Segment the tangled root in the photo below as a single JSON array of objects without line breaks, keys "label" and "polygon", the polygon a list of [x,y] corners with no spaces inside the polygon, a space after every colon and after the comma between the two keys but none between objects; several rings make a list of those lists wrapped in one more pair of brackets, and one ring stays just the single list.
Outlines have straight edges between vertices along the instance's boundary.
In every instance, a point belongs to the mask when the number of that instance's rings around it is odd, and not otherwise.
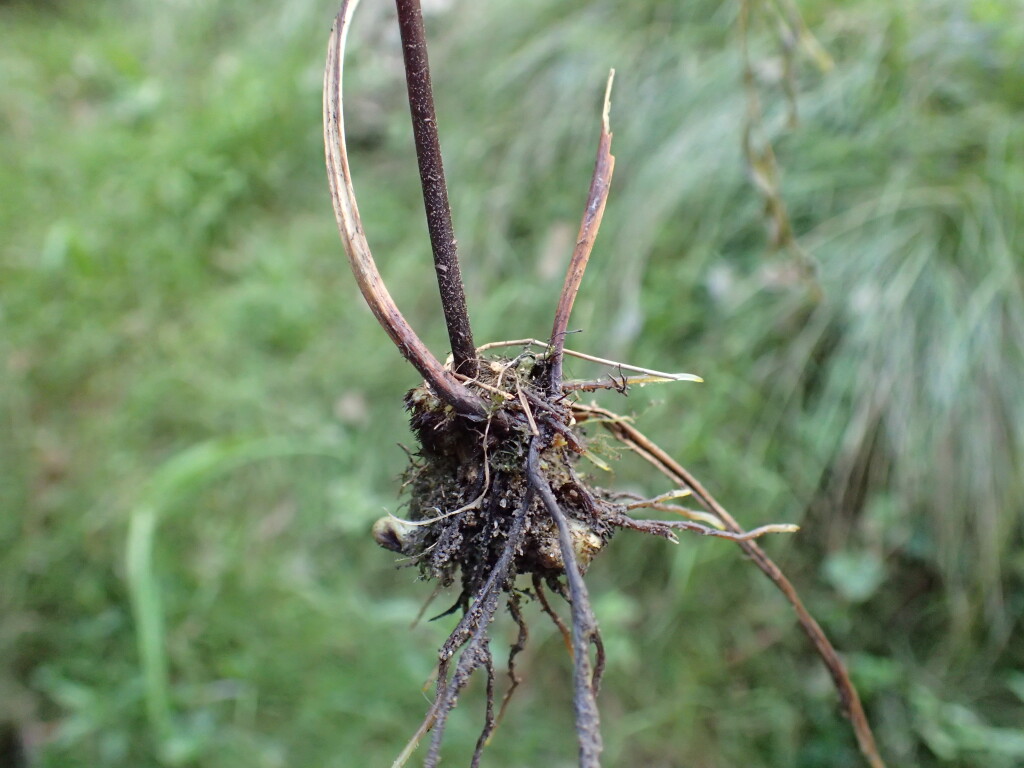
[{"label": "tangled root", "polygon": [[[496,428],[491,418],[479,424],[457,416],[423,384],[405,397],[420,448],[404,478],[410,492],[408,519],[383,518],[374,529],[379,544],[414,559],[425,578],[438,580],[445,588],[461,577],[462,599],[469,599],[487,581],[508,543],[516,514],[531,491],[527,459],[531,444],[537,446],[539,471],[567,519],[576,563],[583,570],[611,538],[626,507],[611,501],[607,492],[587,486],[575,469],[586,443],[568,407],[546,396],[544,362],[524,366],[521,360],[496,359],[482,360],[479,384],[488,386],[496,408],[524,415],[529,408],[530,418],[510,419],[513,428]],[[510,579],[519,574],[534,574],[546,580],[562,578],[567,568],[560,549],[557,525],[535,493],[525,509],[523,534],[510,567]]]},{"label": "tangled root", "polygon": [[[476,420],[457,414],[425,383],[409,392],[405,402],[419,445],[403,478],[409,493],[407,518],[390,515],[377,521],[373,530],[376,541],[418,567],[423,578],[445,587],[460,585],[459,598],[447,613],[461,611],[462,618],[439,651],[437,690],[433,704],[421,727],[395,765],[403,764],[426,731],[434,730],[425,766],[437,765],[447,717],[473,672],[483,667],[487,677],[485,724],[472,760],[474,766],[499,719],[494,710],[494,664],[487,633],[503,597],[521,632],[509,655],[508,672],[512,684],[502,703],[502,711],[518,681],[513,662],[529,635],[519,604],[524,594],[535,597],[562,632],[575,660],[575,704],[582,765],[597,764],[601,743],[596,697],[604,664],[603,646],[582,575],[619,528],[629,528],[675,540],[674,528],[733,538],[737,535],[688,521],[634,520],[628,510],[645,507],[700,516],[664,502],[665,497],[626,504],[622,497],[588,483],[576,470],[580,457],[588,452],[588,440],[561,388],[552,395],[551,365],[547,357],[525,352],[516,357],[490,357],[477,359],[478,376],[465,382],[485,395],[491,407],[486,417]],[[561,621],[544,594],[544,586],[569,601],[572,613],[572,632]],[[532,576],[533,593],[515,588],[518,575]]]},{"label": "tangled root", "polygon": [[[535,595],[541,597],[550,615],[555,616],[542,593],[542,583],[571,600],[577,661],[586,667],[581,693],[584,710],[592,710],[595,754],[600,750],[595,699],[603,658],[600,640],[581,577],[594,556],[604,548],[626,515],[625,505],[614,502],[610,494],[587,484],[575,470],[587,440],[578,428],[564,396],[551,397],[548,361],[526,353],[514,358],[497,357],[478,360],[478,377],[466,383],[482,391],[491,403],[491,413],[479,422],[458,415],[424,383],[407,394],[406,404],[419,446],[404,477],[409,493],[408,518],[384,517],[373,528],[378,544],[401,554],[417,565],[423,577],[446,587],[459,583],[460,593],[453,610],[462,610],[462,618],[439,652],[437,692],[433,706],[407,753],[431,726],[435,730],[425,765],[437,764],[446,718],[473,671],[484,667],[487,677],[486,719],[473,760],[474,766],[497,721],[494,711],[494,666],[487,633],[503,596],[521,632],[508,660],[513,689],[518,681],[514,668],[515,655],[524,647],[528,633],[519,605],[523,593],[514,589],[519,574],[532,575]],[[598,647],[598,662],[591,670],[588,649],[592,642]]]}]

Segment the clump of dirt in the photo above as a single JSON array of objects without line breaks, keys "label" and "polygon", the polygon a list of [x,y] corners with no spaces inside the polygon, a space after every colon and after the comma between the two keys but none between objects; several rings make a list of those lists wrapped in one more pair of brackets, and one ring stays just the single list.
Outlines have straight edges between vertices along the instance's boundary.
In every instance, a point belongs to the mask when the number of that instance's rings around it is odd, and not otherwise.
[{"label": "clump of dirt", "polygon": [[457,415],[425,383],[409,392],[405,401],[419,446],[403,479],[409,494],[406,519],[391,516],[380,519],[373,531],[378,544],[408,556],[425,578],[439,581],[446,588],[461,579],[460,605],[464,610],[491,576],[508,545],[517,516],[524,518],[505,583],[496,586],[507,592],[518,574],[532,574],[550,583],[564,576],[566,568],[560,545],[558,526],[528,477],[531,442],[536,443],[537,468],[565,516],[576,563],[582,571],[611,538],[624,511],[605,491],[589,486],[576,470],[579,457],[586,449],[586,437],[575,424],[569,404],[549,394],[549,363],[530,354],[514,358],[496,357],[479,360],[477,377],[468,383],[488,398],[492,406],[487,418],[476,422]]}]

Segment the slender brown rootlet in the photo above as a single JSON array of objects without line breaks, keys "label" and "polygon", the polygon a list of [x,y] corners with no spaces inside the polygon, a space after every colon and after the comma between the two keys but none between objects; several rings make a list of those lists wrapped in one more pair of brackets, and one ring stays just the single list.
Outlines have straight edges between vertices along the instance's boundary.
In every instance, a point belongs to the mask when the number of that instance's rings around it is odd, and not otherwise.
[{"label": "slender brown rootlet", "polygon": [[[801,627],[828,669],[839,694],[843,710],[850,719],[860,750],[872,768],[885,768],[858,694],[840,657],[820,626],[807,610],[792,584],[757,543],[738,536],[736,542],[783,594],[793,607]],[[691,473],[629,423],[610,411],[593,406],[577,405],[575,411],[577,420],[581,422],[596,416],[601,419],[602,425],[622,443],[641,456],[682,487],[689,489],[704,508],[718,518],[733,533],[742,534],[743,528]]]},{"label": "slender brown rootlet", "polygon": [[[496,342],[473,350],[464,300],[451,304],[441,285],[454,353],[452,368],[441,365],[406,322],[384,286],[362,230],[349,171],[342,112],[342,55],[355,1],[344,0],[330,38],[324,84],[325,144],[330,187],[341,238],[362,294],[396,346],[426,380],[405,397],[418,446],[402,483],[409,493],[405,519],[390,514],[373,525],[374,539],[441,587],[453,587],[459,596],[445,614],[462,614],[439,651],[434,699],[418,729],[395,761],[394,768],[404,766],[428,732],[432,733],[423,764],[427,768],[440,765],[448,717],[474,673],[482,669],[486,683],[484,722],[470,764],[476,768],[520,679],[513,663],[529,638],[523,603],[535,600],[565,639],[574,664],[573,695],[579,768],[599,768],[602,744],[597,700],[606,653],[584,578],[588,565],[620,530],[639,531],[675,541],[679,530],[730,539],[743,548],[792,603],[802,626],[830,670],[863,752],[872,768],[883,767],[857,694],[839,657],[780,570],[752,540],[763,534],[796,530],[796,526],[770,525],[746,532],[686,470],[615,413],[571,399],[594,389],[625,390],[634,382],[701,380],[693,375],[664,373],[575,352],[563,346],[571,309],[601,221],[613,168],[607,91],[597,158],[579,236],[557,309],[549,345],[532,339]],[[617,440],[646,458],[681,488],[647,500],[597,487],[577,470],[581,455],[591,455],[580,423],[600,421]],[[489,630],[503,603],[520,630],[507,661],[508,685],[496,714],[497,680]],[[562,355],[578,355],[618,372],[606,380],[562,381]],[[416,88],[430,96],[422,26],[412,30],[412,52],[422,55],[422,69],[407,59],[411,99]],[[443,176],[434,177],[420,154],[429,219],[433,196],[444,191]],[[418,3],[399,0],[400,18],[417,27]],[[683,520],[636,519],[631,513],[644,509],[678,514]],[[668,502],[692,493],[707,511],[693,511]],[[570,606],[571,630],[546,593],[562,598]],[[453,238],[447,256],[458,272]],[[637,371],[641,376],[626,377],[622,370]]]},{"label": "slender brown rootlet", "polygon": [[476,375],[476,356],[458,257],[439,141],[423,20],[419,0],[396,0],[406,76],[408,95],[428,229],[440,293],[454,361],[453,370],[471,377]]}]

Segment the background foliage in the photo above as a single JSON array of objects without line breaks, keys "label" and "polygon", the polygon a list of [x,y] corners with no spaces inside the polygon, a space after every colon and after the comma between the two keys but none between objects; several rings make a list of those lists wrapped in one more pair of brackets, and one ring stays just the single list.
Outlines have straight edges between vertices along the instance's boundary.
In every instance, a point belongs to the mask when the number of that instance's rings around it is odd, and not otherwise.
[{"label": "background foliage", "polygon": [[[791,254],[770,250],[761,200],[746,176],[741,140],[746,111],[735,1],[496,0],[429,4],[439,115],[477,340],[545,334],[589,179],[605,72],[618,67],[612,117],[618,168],[601,237],[573,319],[575,347],[659,368],[702,373],[707,385],[638,390],[616,406],[698,472],[743,522],[800,521],[802,534],[769,543],[849,661],[891,765],[1007,767],[1024,763],[1024,556],[1021,544],[1024,480],[1024,13],[1014,0],[803,0],[803,16],[836,65],[826,72],[794,53],[799,123],[788,121],[786,63],[771,6],[752,4],[751,55],[764,114],[757,137],[773,142],[795,235],[818,265],[821,298],[793,276]],[[427,707],[421,690],[450,619],[408,627],[430,589],[371,543],[367,528],[395,499],[407,434],[399,399],[415,380],[361,303],[341,254],[323,178],[319,95],[323,51],[334,7],[323,0],[105,1],[0,4],[0,520],[0,747],[24,739],[37,766],[336,766],[389,764]],[[828,681],[781,599],[727,542],[685,540],[677,547],[622,535],[590,573],[611,659],[602,699],[609,766],[852,766],[860,764]],[[390,6],[367,1],[357,17],[350,78],[352,163],[367,231],[397,300],[437,351],[445,338],[429,266]],[[567,662],[559,637],[538,620],[522,665],[527,680],[484,761],[493,766],[574,765]],[[465,763],[480,721],[473,690],[452,720],[450,762]],[[657,493],[665,484],[625,456],[609,484]]]}]

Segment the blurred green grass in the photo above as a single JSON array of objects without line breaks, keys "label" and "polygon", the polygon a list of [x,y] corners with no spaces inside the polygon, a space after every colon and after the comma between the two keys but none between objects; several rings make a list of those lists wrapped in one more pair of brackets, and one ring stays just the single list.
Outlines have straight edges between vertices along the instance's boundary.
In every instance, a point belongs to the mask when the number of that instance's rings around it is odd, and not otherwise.
[{"label": "blurred green grass", "polygon": [[[573,318],[578,349],[705,376],[706,386],[636,390],[619,408],[700,474],[743,522],[801,521],[801,535],[769,543],[849,661],[892,765],[1013,767],[1024,761],[1024,651],[1021,647],[1024,391],[1024,17],[1014,1],[801,2],[808,24],[837,62],[831,73],[798,67],[799,126],[789,131],[775,39],[761,28],[753,49],[794,230],[819,265],[822,302],[785,281],[787,256],[768,252],[760,200],[745,177],[740,146],[745,106],[732,2],[521,2],[436,4],[430,20],[441,130],[478,341],[545,334],[586,190],[606,69],[618,68],[612,115],[617,172],[601,236]],[[320,0],[189,3],[104,2],[0,5],[0,419],[0,717],[29,741],[36,766],[339,766],[388,764],[423,716],[423,687],[447,624],[407,627],[430,589],[370,543],[368,525],[393,507],[407,434],[399,398],[416,381],[361,303],[340,251],[324,183],[319,111],[322,56],[334,7]],[[678,547],[622,536],[590,572],[611,661],[602,700],[609,765],[851,766],[860,764],[826,677],[773,589],[724,542],[684,541]],[[357,19],[349,76],[352,165],[367,232],[396,299],[436,351],[443,349],[389,7],[366,2]],[[568,668],[558,636],[536,620],[520,693],[484,761],[490,765],[573,765]],[[480,723],[480,690],[470,690],[452,723],[450,761],[466,763]],[[662,481],[625,457],[610,484],[660,492]]]}]

